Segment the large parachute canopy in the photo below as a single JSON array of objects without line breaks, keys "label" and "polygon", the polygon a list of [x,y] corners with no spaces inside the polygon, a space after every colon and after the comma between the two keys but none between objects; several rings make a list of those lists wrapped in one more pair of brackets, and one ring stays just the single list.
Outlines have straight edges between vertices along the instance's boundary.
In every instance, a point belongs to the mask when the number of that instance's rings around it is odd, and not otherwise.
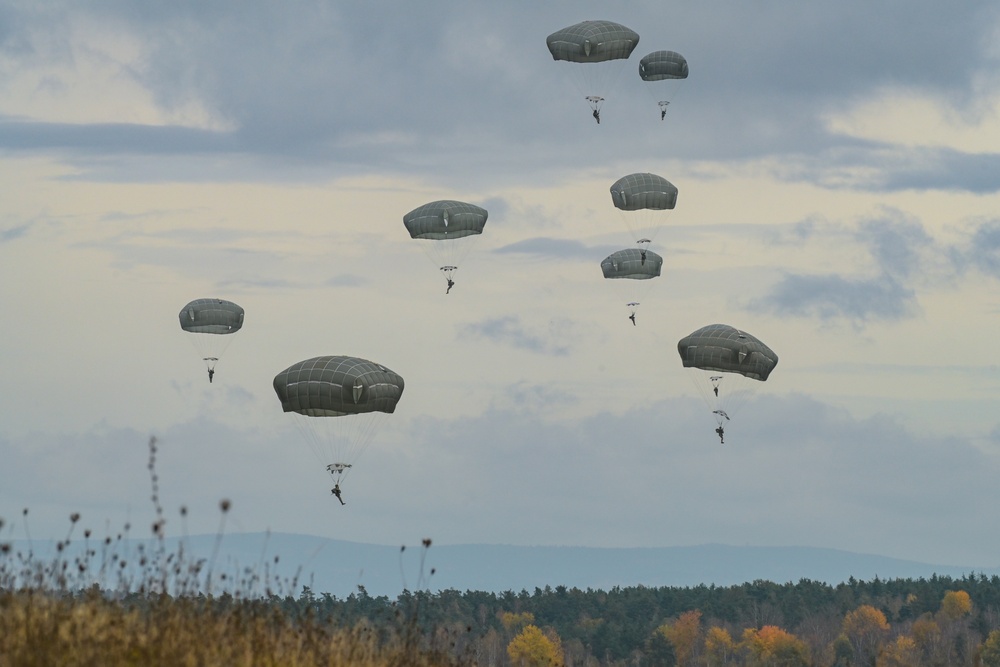
[{"label": "large parachute canopy", "polygon": [[639,65],[640,78],[648,84],[646,87],[651,96],[657,101],[661,114],[661,120],[665,118],[666,110],[676,94],[683,80],[687,79],[689,72],[688,63],[682,55],[674,51],[660,50],[648,54],[641,59]]},{"label": "large parachute canopy", "polygon": [[179,321],[182,330],[196,335],[188,336],[206,365],[210,381],[213,379],[216,364],[232,340],[230,335],[240,330],[244,322],[244,309],[231,301],[214,298],[198,298],[186,304],[179,314]]},{"label": "large parachute canopy", "polygon": [[404,389],[403,378],[381,364],[352,356],[320,356],[296,363],[276,375],[272,383],[283,410],[294,414],[297,426],[321,463],[334,478],[337,486],[370,442],[385,415],[393,413]]},{"label": "large parachute canopy", "polygon": [[646,280],[660,276],[664,258],[652,251],[638,248],[627,248],[613,253],[601,262],[602,273],[606,279],[617,279]]},{"label": "large parachute canopy", "polygon": [[404,225],[412,238],[430,242],[422,244],[430,259],[444,274],[450,288],[452,284],[452,275],[470,251],[474,241],[483,232],[488,216],[487,210],[473,204],[452,200],[440,200],[424,204],[406,214],[403,218]]},{"label": "large parachute canopy", "polygon": [[634,173],[622,177],[612,184],[610,191],[613,203],[633,238],[638,243],[647,243],[653,240],[666,219],[669,211],[675,208],[679,190],[663,177],[652,173]]},{"label": "large parachute canopy", "polygon": [[639,35],[634,31],[620,24],[604,19],[577,23],[550,34],[545,41],[554,60],[568,63],[567,67],[572,73],[574,81],[581,93],[590,104],[595,117],[600,123],[599,114],[603,102],[624,61],[628,59],[638,43]]},{"label": "large parachute canopy", "polygon": [[765,344],[750,334],[726,324],[713,324],[700,328],[678,341],[678,350],[682,363],[709,408],[721,429],[742,406],[758,384],[766,381],[778,362],[778,356]]},{"label": "large parachute canopy", "polygon": [[660,276],[664,258],[654,252],[643,248],[628,248],[614,252],[600,263],[605,280],[610,280],[617,290],[621,299],[626,303],[631,315],[635,315],[637,308],[646,296],[652,279]]}]

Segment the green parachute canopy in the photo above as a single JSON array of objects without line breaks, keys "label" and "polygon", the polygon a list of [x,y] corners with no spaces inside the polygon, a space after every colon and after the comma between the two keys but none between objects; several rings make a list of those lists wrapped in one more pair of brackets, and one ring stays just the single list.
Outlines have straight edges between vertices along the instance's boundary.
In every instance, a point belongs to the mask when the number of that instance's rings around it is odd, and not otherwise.
[{"label": "green parachute canopy", "polygon": [[293,412],[312,417],[335,417],[373,412],[393,413],[404,388],[403,378],[382,365],[356,357],[342,356],[321,356],[296,363],[274,377],[273,386],[285,412]]},{"label": "green parachute canopy", "polygon": [[736,373],[755,380],[766,381],[768,377],[778,362],[778,357],[769,347],[753,336],[729,325],[721,324],[713,324],[701,328],[678,341],[678,349],[684,368],[692,367],[708,371]]},{"label": "green parachute canopy", "polygon": [[606,20],[582,21],[557,31],[547,37],[546,42],[553,59],[579,63],[596,63],[611,60],[629,58],[639,40],[639,35],[634,31],[620,24]]},{"label": "green parachute canopy", "polygon": [[678,341],[678,351],[687,374],[704,401],[709,407],[718,427],[716,431],[722,441],[723,430],[732,417],[740,410],[761,383],[766,381],[778,362],[778,356],[765,344],[750,334],[725,324],[712,324],[699,329]]},{"label": "green parachute canopy", "polygon": [[674,51],[662,50],[649,53],[640,60],[639,67],[640,76],[643,81],[651,82],[667,80],[687,79],[689,72],[688,63],[682,55]]},{"label": "green parachute canopy", "polygon": [[660,111],[660,119],[664,120],[667,109],[676,95],[682,83],[689,76],[689,68],[686,59],[680,54],[674,51],[660,50],[648,54],[641,59],[639,65],[639,76],[646,83],[645,87],[650,96],[656,101]]},{"label": "green parachute canopy", "polygon": [[678,188],[661,176],[650,173],[633,173],[618,179],[610,188],[611,198],[624,224],[636,242],[649,242],[654,240],[659,230],[666,221],[670,210],[674,209],[677,202]]},{"label": "green parachute canopy", "polygon": [[645,209],[660,211],[675,208],[678,195],[678,189],[663,177],[650,173],[633,173],[620,178],[611,186],[610,190],[613,202],[616,208],[623,211],[637,211]]},{"label": "green parachute canopy", "polygon": [[216,365],[232,340],[231,334],[235,333],[242,328],[244,321],[244,309],[231,301],[214,298],[199,298],[188,303],[179,313],[179,321],[182,330],[195,335],[188,337],[201,358],[205,361],[210,383],[214,377]]},{"label": "green parachute canopy", "polygon": [[455,200],[440,200],[421,205],[404,216],[403,223],[413,239],[434,240],[444,240],[461,238],[482,233],[489,213],[479,206]]},{"label": "green parachute canopy", "polygon": [[645,280],[660,276],[663,263],[663,258],[653,251],[628,248],[612,253],[600,263],[605,279],[622,279]]},{"label": "green parachute canopy", "polygon": [[652,284],[652,279],[660,276],[664,259],[659,255],[644,248],[628,248],[614,252],[600,263],[604,277],[614,287],[618,297],[627,304],[633,326],[638,306],[646,297]]},{"label": "green parachute canopy", "polygon": [[590,105],[595,119],[600,123],[600,109],[623,63],[628,59],[638,43],[640,37],[635,31],[615,22],[603,20],[580,22],[552,33],[546,39],[547,46],[554,60],[569,63],[566,69],[572,73],[575,85]]},{"label": "green parachute canopy", "polygon": [[403,222],[412,239],[429,242],[421,244],[431,260],[444,274],[450,289],[452,284],[452,275],[471,250],[474,242],[483,232],[488,216],[487,210],[473,204],[452,200],[440,200],[424,204],[404,215]]},{"label": "green parachute canopy", "polygon": [[375,435],[378,427],[387,415],[394,412],[404,388],[403,378],[381,364],[350,356],[320,356],[296,363],[275,376],[273,386],[284,412],[292,414],[296,426],[320,463],[334,479],[337,487]]},{"label": "green parachute canopy", "polygon": [[185,331],[193,333],[220,334],[232,334],[241,329],[244,321],[244,309],[231,301],[213,298],[200,298],[189,302],[179,313],[180,326]]}]

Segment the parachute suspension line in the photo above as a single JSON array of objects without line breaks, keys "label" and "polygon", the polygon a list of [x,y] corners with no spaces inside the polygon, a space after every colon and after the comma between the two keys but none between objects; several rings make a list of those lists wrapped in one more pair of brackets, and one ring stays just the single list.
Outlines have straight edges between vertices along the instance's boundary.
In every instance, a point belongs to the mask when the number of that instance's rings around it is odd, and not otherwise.
[{"label": "parachute suspension line", "polygon": [[226,335],[203,333],[194,333],[186,336],[192,343],[196,352],[206,364],[206,370],[213,371],[220,358],[223,356],[234,337],[233,335]]},{"label": "parachute suspension line", "polygon": [[334,480],[335,486],[339,486],[344,477],[346,477],[346,472],[352,468],[352,464],[338,463],[327,464],[326,469]]},{"label": "parachute suspension line", "polygon": [[[335,419],[323,417],[313,417],[293,413],[296,427],[308,445],[320,467],[327,470],[335,479],[338,484],[343,480],[344,473],[351,466],[342,460],[343,448],[341,429],[330,423]],[[331,468],[342,467],[340,471],[335,473]]]},{"label": "parachute suspension line", "polygon": [[586,96],[585,98],[590,105],[593,111],[599,112],[604,101],[604,98],[599,96]]},{"label": "parachute suspension line", "polygon": [[338,483],[345,480],[360,456],[373,439],[379,425],[388,417],[386,413],[376,411],[365,413],[344,415],[337,417],[312,417],[293,413],[296,426],[309,446],[321,467],[329,472]]},{"label": "parachute suspension line", "polygon": [[685,80],[672,81],[669,90],[657,92],[650,90],[650,95],[655,99],[663,94],[664,92],[668,94],[668,99],[661,99],[657,102],[662,112],[665,112],[667,107],[673,102],[675,102],[685,87],[682,83]]},{"label": "parachute suspension line", "polygon": [[454,280],[452,273],[458,269],[466,257],[474,248],[481,234],[477,234],[455,239],[434,240],[426,239],[417,239],[423,251],[433,264],[444,274],[445,278]]},{"label": "parachute suspension line", "polygon": [[314,421],[321,418],[304,416],[300,414],[292,413],[292,419],[296,428],[309,447],[319,464],[325,466],[332,463],[327,455],[328,448],[324,442],[325,438],[325,434],[321,433],[322,429],[314,428],[310,420]]},{"label": "parachute suspension line", "polygon": [[[715,398],[711,381],[706,381],[705,372],[700,370],[696,371],[687,368],[685,373],[706,405],[711,406],[715,405]],[[710,408],[715,409],[715,407]]]},{"label": "parachute suspension line", "polygon": [[562,65],[571,71],[571,77],[575,86],[580,94],[588,103],[593,111],[599,113],[606,97],[612,93],[620,78],[619,76],[623,67],[628,60],[623,58],[619,58],[595,63],[583,63],[562,61]]},{"label": "parachute suspension line", "polygon": [[453,265],[446,265],[440,267],[440,271],[443,273],[445,278],[448,285],[448,291],[450,292],[451,287],[454,285],[453,272],[459,268]]},{"label": "parachute suspension line", "polygon": [[616,209],[629,234],[634,240],[641,251],[646,251],[656,238],[668,219],[668,211],[648,209],[641,209],[633,211],[624,211]]},{"label": "parachute suspension line", "polygon": [[688,369],[687,375],[709,409],[713,419],[718,427],[724,427],[734,418],[753,393],[754,387],[752,383],[757,382],[739,374],[731,373],[719,374],[701,370]]}]

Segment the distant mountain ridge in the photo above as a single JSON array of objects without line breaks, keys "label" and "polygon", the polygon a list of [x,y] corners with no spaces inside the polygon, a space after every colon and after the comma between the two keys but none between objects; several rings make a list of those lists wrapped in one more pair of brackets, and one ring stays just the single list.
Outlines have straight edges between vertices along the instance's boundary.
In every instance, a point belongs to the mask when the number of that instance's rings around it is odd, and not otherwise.
[{"label": "distant mountain ridge", "polygon": [[[221,536],[203,535],[166,539],[163,546],[167,553],[176,553],[181,546],[187,560],[204,559],[218,573],[256,572],[276,593],[298,596],[306,585],[317,595],[327,593],[343,599],[363,586],[369,595],[395,597],[404,590],[445,590],[503,592],[562,586],[606,591],[616,587],[689,587],[701,585],[729,586],[759,580],[787,583],[807,579],[835,585],[853,578],[861,580],[929,577],[933,575],[959,577],[973,573],[990,575],[1000,573],[1000,569],[947,566],[825,548],[741,546],[710,544],[695,546],[617,548],[554,546],[520,546],[479,544],[382,546],[299,534],[277,533],[235,533]],[[159,546],[155,541],[131,539],[111,547],[134,555],[142,544],[148,553]],[[48,560],[56,555],[54,543],[36,540],[30,545],[37,560]],[[28,551],[26,540],[12,541],[11,555]],[[84,545],[78,539],[63,553],[66,558]]]}]

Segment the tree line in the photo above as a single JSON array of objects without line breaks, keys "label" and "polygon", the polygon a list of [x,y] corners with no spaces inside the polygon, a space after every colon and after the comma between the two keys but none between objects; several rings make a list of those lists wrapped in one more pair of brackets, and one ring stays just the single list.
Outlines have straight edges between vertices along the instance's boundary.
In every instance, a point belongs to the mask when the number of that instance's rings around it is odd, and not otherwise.
[{"label": "tree line", "polygon": [[616,587],[608,591],[557,586],[499,593],[475,591],[406,591],[395,599],[370,596],[363,587],[345,598],[315,593],[305,586],[298,597],[273,597],[268,603],[280,605],[288,615],[307,615],[345,628],[360,625],[387,632],[404,624],[425,641],[445,645],[453,656],[482,665],[650,666],[727,665],[849,666],[902,667],[983,665],[1000,667],[1000,577],[970,574],[960,578],[942,576],[914,579],[849,580],[836,586],[808,579],[782,584],[762,580],[731,586],[657,587]]}]

